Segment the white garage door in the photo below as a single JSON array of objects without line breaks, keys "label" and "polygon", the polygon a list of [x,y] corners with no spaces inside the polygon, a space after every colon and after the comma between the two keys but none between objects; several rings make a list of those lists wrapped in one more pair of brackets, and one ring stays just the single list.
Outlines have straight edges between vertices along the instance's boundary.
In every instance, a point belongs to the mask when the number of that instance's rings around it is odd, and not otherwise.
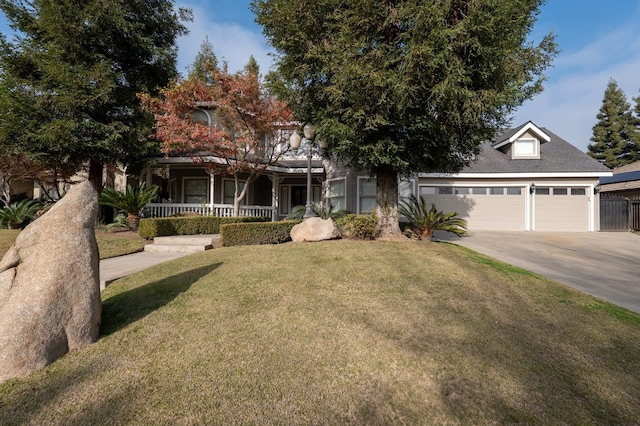
[{"label": "white garage door", "polygon": [[535,226],[535,231],[573,231],[584,232],[589,231],[589,191],[584,187],[536,187],[535,198],[533,202]]},{"label": "white garage door", "polygon": [[433,203],[439,211],[449,212],[454,211],[461,217],[468,221],[468,230],[498,230],[521,231],[525,230],[525,198],[526,194],[525,187],[510,187],[498,186],[476,187],[426,186],[421,186],[420,193],[429,207]]}]

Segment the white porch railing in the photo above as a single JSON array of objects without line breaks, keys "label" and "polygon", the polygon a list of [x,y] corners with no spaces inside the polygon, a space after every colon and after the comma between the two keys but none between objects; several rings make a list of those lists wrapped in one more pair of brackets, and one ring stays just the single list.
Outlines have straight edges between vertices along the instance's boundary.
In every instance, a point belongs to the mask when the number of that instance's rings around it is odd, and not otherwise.
[{"label": "white porch railing", "polygon": [[[195,213],[202,215],[210,215],[220,217],[233,217],[233,206],[224,204],[207,204],[167,203],[148,203],[144,211],[144,217],[167,217],[186,212]],[[270,206],[249,206],[241,205],[239,209],[239,216],[261,216],[274,218],[274,209]]]}]

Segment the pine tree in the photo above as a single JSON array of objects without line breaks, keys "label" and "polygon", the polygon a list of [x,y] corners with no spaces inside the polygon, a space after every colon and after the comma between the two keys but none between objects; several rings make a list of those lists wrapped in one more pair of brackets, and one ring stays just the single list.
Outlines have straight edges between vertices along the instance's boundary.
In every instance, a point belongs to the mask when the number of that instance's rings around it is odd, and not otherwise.
[{"label": "pine tree", "polygon": [[605,90],[601,108],[596,116],[598,121],[593,127],[593,136],[588,147],[588,154],[608,167],[613,168],[628,164],[636,160],[638,154],[634,141],[636,130],[634,130],[634,120],[630,106],[623,91],[619,88],[615,79],[610,79]]},{"label": "pine tree", "polygon": [[492,136],[497,128],[506,124],[515,108],[542,90],[543,72],[555,55],[556,49],[553,35],[546,36],[539,45],[534,45],[528,37],[543,0],[463,0],[435,1],[385,0],[378,1],[330,0],[310,3],[297,0],[253,0],[251,6],[269,41],[279,54],[276,73],[268,74],[269,87],[290,103],[300,122],[313,122],[322,138],[330,143],[329,151],[350,166],[376,176],[378,225],[381,236],[394,237],[400,233],[398,222],[398,176],[431,171],[454,172],[460,170],[479,149],[481,142]]},{"label": "pine tree", "polygon": [[199,51],[196,56],[193,63],[189,67],[188,78],[190,79],[194,78],[199,79],[209,85],[211,85],[215,83],[214,73],[218,68],[218,62],[217,57],[215,54],[213,45],[209,40],[207,35],[202,43]]},{"label": "pine tree", "polygon": [[0,0],[0,7],[16,34],[12,41],[0,38],[0,129],[0,142],[7,151],[21,152],[37,159],[50,167],[61,166],[77,170],[89,162],[89,178],[97,188],[101,184],[103,164],[119,163],[129,165],[142,161],[158,149],[158,142],[147,139],[153,123],[153,116],[142,108],[136,94],[140,92],[156,91],[176,77],[176,38],[187,32],[181,21],[190,19],[190,11],[182,9],[175,13],[172,0],[94,0],[44,1]]}]

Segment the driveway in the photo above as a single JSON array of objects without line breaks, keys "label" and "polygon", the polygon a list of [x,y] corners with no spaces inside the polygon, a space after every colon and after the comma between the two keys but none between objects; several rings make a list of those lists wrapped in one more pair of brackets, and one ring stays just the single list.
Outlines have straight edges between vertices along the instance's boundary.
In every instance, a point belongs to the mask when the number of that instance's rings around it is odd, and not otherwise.
[{"label": "driveway", "polygon": [[436,238],[464,246],[502,261],[534,272],[636,312],[640,314],[640,236],[625,232],[601,232],[579,233],[476,231],[463,238],[436,234]]}]

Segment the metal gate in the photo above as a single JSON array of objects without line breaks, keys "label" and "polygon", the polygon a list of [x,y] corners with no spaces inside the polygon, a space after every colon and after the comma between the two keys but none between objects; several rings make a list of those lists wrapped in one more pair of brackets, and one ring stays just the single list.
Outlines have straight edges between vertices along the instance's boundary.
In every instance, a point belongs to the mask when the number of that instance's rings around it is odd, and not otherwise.
[{"label": "metal gate", "polygon": [[[613,197],[600,197],[600,231],[628,231],[630,228],[630,209],[631,201],[625,198]],[[640,208],[640,203],[635,206]]]}]

